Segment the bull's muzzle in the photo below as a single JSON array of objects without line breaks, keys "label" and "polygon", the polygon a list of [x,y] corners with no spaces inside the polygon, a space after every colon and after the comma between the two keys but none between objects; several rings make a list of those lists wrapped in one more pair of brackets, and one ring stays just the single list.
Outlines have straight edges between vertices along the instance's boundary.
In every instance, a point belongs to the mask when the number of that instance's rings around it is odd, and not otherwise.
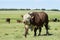
[{"label": "bull's muzzle", "polygon": [[22,22],[24,23],[27,22],[23,20]]}]

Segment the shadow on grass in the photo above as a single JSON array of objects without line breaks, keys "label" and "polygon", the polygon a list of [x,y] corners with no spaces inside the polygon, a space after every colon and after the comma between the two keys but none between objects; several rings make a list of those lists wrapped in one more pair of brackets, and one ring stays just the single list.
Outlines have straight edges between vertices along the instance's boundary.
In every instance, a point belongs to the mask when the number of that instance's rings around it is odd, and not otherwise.
[{"label": "shadow on grass", "polygon": [[41,34],[43,35],[39,35],[42,36],[52,36],[54,34]]},{"label": "shadow on grass", "polygon": [[5,35],[10,35],[7,33],[5,33]]}]

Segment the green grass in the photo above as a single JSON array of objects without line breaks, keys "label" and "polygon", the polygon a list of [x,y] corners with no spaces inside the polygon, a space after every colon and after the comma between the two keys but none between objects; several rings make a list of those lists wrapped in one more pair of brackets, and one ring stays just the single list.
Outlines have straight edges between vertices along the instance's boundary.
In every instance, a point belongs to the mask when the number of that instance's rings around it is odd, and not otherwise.
[{"label": "green grass", "polygon": [[[23,34],[24,34],[24,24],[22,23],[10,23],[12,24],[5,23],[1,24],[0,22],[0,40],[26,40],[24,39],[29,40],[60,40],[60,24],[59,26],[60,22],[54,23],[56,22],[51,22],[49,23],[50,27],[50,29],[49,32],[54,35],[46,36],[38,36],[34,37],[33,34],[34,34],[32,30],[32,33],[29,29],[29,34],[27,38],[25,38]],[[45,34],[45,28],[43,27],[41,35],[42,33],[42,35]],[[56,29],[58,30],[55,30]],[[38,34],[38,31],[37,32]]]},{"label": "green grass", "polygon": [[[29,34],[27,38],[24,37],[24,24],[22,23],[17,23],[16,20],[19,19],[21,20],[22,19],[20,15],[25,15],[23,14],[30,12],[28,11],[0,11],[0,40],[60,40],[60,22],[49,22],[49,26],[50,28],[49,33],[53,34],[49,36],[37,36],[35,37],[33,36],[34,34],[33,30],[32,33],[29,29]],[[60,19],[60,12],[54,11],[45,11],[48,15],[50,20],[51,17],[51,19],[55,17],[59,19]],[[6,18],[9,18],[7,17],[11,18],[11,23],[10,24],[6,23]],[[45,27],[42,28],[42,34],[41,32],[42,35],[45,34]],[[32,10],[35,11],[37,10]],[[38,35],[38,30],[37,33]],[[32,11],[31,9],[30,11]],[[38,11],[39,11],[39,10],[38,9]]]},{"label": "green grass", "polygon": [[[39,12],[41,10],[35,10],[25,11],[27,10],[23,11],[19,10],[21,11],[0,11],[0,19],[4,19],[8,18],[15,19],[15,20],[20,19],[21,21],[21,18],[22,20],[21,15],[23,15],[29,12],[38,11]],[[48,14],[49,18],[50,19],[56,18],[60,19],[60,11],[44,11]]]}]

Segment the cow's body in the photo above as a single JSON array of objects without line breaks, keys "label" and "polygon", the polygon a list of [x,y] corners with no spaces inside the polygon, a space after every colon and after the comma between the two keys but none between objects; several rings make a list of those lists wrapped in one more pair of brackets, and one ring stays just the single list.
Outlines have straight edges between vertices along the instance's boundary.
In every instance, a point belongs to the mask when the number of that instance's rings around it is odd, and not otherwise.
[{"label": "cow's body", "polygon": [[[43,27],[44,24],[46,29],[46,34],[50,34],[48,33],[48,15],[45,12],[32,12],[32,13],[29,13],[29,19],[28,22],[30,22],[30,25],[27,26],[33,25],[37,27],[34,27],[34,36],[36,36],[36,31],[37,31],[37,29],[39,29],[39,34],[38,35],[40,35],[42,26]],[[28,32],[27,32],[27,28],[25,27],[26,30],[25,30],[25,37],[27,35]],[[26,22],[26,20],[24,22]],[[28,17],[26,19],[27,19]],[[27,16],[27,15],[26,16]],[[27,24],[26,24],[27,25]]]},{"label": "cow's body", "polygon": [[8,18],[7,17],[6,22],[10,23],[10,18]]},{"label": "cow's body", "polygon": [[44,12],[34,12],[30,14],[32,18],[33,15],[34,17],[35,18],[31,19],[30,23],[37,26],[43,26],[44,23],[48,23],[48,15]]}]

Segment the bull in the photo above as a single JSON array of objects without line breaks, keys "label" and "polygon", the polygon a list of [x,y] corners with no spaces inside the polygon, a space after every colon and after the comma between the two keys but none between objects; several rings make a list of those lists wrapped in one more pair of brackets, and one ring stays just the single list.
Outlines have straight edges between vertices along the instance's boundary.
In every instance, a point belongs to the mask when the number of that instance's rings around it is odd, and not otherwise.
[{"label": "bull", "polygon": [[27,37],[28,31],[29,28],[33,26],[30,25],[33,25],[34,26],[33,30],[34,28],[34,36],[36,36],[37,29],[39,29],[39,33],[38,36],[42,35],[41,34],[41,32],[43,25],[44,25],[46,29],[46,35],[48,35],[49,34],[48,29],[49,29],[48,24],[49,20],[48,22],[48,15],[44,12],[30,12],[26,14],[23,16],[23,21],[25,25],[25,37]]}]

